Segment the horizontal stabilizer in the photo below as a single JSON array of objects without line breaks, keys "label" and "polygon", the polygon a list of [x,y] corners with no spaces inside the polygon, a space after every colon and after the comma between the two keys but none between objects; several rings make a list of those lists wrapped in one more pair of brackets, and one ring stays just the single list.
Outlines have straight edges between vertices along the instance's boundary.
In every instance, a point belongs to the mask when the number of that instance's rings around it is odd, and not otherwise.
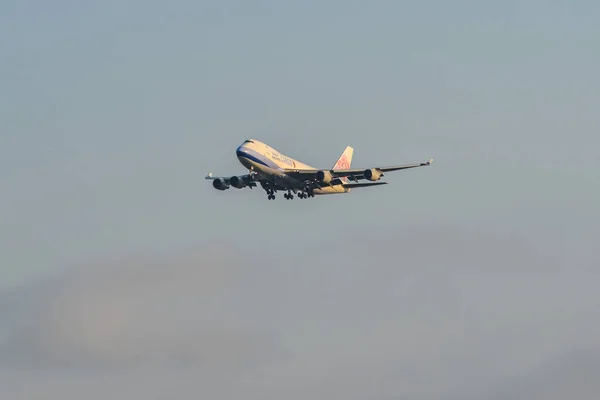
[{"label": "horizontal stabilizer", "polygon": [[350,188],[348,189],[354,188],[367,187],[371,186],[375,186],[384,185],[388,183],[386,182],[370,182],[366,183],[351,183],[343,184],[342,186],[345,188]]}]

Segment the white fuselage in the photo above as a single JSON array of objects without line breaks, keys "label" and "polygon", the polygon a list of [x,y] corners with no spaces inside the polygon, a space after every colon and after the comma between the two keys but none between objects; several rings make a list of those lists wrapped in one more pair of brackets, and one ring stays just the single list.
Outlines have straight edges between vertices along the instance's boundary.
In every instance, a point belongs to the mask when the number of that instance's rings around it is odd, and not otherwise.
[{"label": "white fuselage", "polygon": [[[305,186],[304,182],[287,175],[285,169],[316,170],[317,169],[285,155],[265,144],[256,140],[247,140],[237,148],[236,153],[239,161],[244,167],[257,173],[281,186],[291,187],[302,190]],[[334,185],[326,187],[314,189],[314,194],[325,194],[344,193],[350,190],[340,185]]]}]

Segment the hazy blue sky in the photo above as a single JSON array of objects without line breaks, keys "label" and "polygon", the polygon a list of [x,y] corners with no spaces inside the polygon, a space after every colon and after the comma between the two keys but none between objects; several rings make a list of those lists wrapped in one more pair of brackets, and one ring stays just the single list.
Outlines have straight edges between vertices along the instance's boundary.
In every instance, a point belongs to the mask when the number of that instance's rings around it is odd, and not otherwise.
[{"label": "hazy blue sky", "polygon": [[[122,335],[152,336],[152,327],[182,321],[169,319],[171,306],[207,301],[185,282],[204,282],[203,267],[213,271],[215,262],[250,286],[218,293],[256,328],[267,330],[275,361],[259,360],[262,381],[222,396],[270,397],[305,387],[310,397],[421,395],[425,398],[459,398],[491,388],[499,398],[531,397],[543,378],[506,389],[504,380],[514,369],[501,339],[517,355],[549,336],[548,348],[598,346],[583,328],[599,328],[600,297],[590,283],[598,281],[600,222],[600,113],[600,4],[596,1],[227,1],[102,1],[0,1],[0,281],[6,300],[0,312],[25,316],[0,333],[0,355],[11,353],[2,367],[12,386],[0,385],[12,399],[26,381],[32,386],[31,399],[48,393],[46,386],[55,387],[57,399],[82,394],[58,391],[56,381],[102,386],[103,377],[39,372],[38,368],[56,360],[44,352],[54,347],[87,365],[94,363],[65,344],[73,338],[56,334],[45,341],[23,338],[22,323],[66,333],[81,325],[80,317],[105,307],[129,266],[164,257],[159,276],[168,276],[173,260],[190,257],[203,266],[193,273],[186,268],[171,290],[141,272],[141,285],[165,298],[150,297],[159,310],[153,318],[122,326],[112,348],[99,326],[110,323],[102,318],[78,338],[107,360],[131,344]],[[353,166],[359,167],[436,160],[432,167],[388,174],[389,186],[300,201],[267,201],[264,190],[216,192],[204,175],[244,173],[234,149],[249,136],[265,141],[284,153],[316,166],[330,167],[347,144],[355,148]],[[575,355],[531,350],[525,358],[551,376]],[[167,380],[185,396],[198,395],[195,373]],[[132,283],[123,299],[123,309],[133,309],[147,294]],[[482,348],[506,358],[489,368],[481,370]],[[170,331],[140,350],[186,340]],[[390,383],[383,392],[368,378],[369,362],[377,362],[376,375]],[[466,390],[459,372],[481,375],[477,387]],[[464,341],[477,352],[469,356],[446,353]],[[59,301],[92,305],[52,318],[64,308]],[[381,295],[418,286],[398,302]],[[196,337],[200,321],[176,330]],[[422,329],[443,332],[433,346]],[[205,313],[190,311],[201,320],[223,309],[215,306]],[[343,371],[329,379],[315,365]],[[147,381],[154,372],[135,372],[132,381]],[[408,372],[415,386],[393,385]],[[406,331],[411,339],[397,345],[393,335]],[[411,304],[410,318],[392,306]],[[600,361],[595,355],[589,363],[600,378]],[[229,374],[215,372],[223,385],[230,387]],[[224,312],[233,325],[240,324],[238,313]],[[22,360],[33,361],[35,373],[21,368]],[[343,354],[343,337],[357,351]],[[415,370],[402,369],[408,353]],[[257,374],[253,357],[242,356]],[[95,297],[82,299],[90,284]],[[420,325],[419,316],[439,323]],[[131,396],[144,397],[132,383]],[[51,316],[39,316],[48,303]],[[92,286],[97,272],[103,285]],[[244,261],[241,268],[227,253]]]}]

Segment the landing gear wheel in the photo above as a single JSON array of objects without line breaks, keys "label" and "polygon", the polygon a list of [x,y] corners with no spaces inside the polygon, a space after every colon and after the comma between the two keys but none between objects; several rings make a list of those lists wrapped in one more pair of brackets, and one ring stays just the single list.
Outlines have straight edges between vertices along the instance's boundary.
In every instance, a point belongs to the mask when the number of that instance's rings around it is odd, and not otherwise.
[{"label": "landing gear wheel", "polygon": [[275,191],[273,189],[267,188],[265,186],[265,190],[268,196],[268,200],[274,200],[275,198]]}]

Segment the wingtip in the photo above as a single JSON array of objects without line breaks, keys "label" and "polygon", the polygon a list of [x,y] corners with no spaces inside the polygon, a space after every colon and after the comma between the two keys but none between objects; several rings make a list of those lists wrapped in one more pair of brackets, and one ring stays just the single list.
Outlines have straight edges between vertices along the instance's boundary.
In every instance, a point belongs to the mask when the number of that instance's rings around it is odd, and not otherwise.
[{"label": "wingtip", "polygon": [[210,179],[212,176],[212,172],[210,172],[206,175],[205,179]]},{"label": "wingtip", "polygon": [[434,160],[433,158],[430,158],[427,163],[427,165],[429,165],[433,164]]}]

